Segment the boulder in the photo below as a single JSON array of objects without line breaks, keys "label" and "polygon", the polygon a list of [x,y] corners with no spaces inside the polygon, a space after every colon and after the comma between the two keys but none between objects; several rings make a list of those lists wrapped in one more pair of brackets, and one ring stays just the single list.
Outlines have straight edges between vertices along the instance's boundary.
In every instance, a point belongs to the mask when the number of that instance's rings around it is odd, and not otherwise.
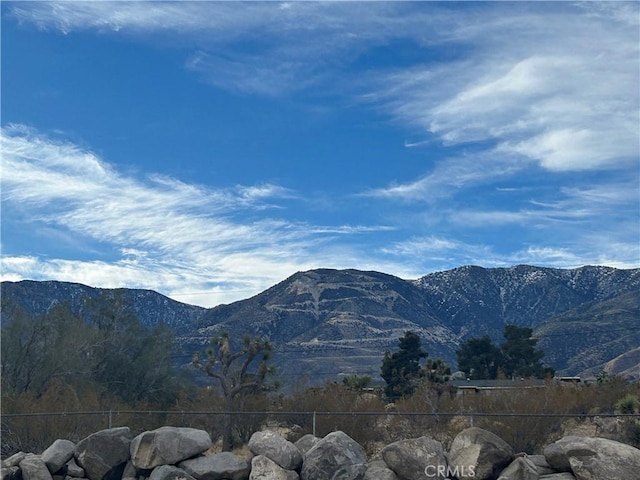
[{"label": "boulder", "polygon": [[475,427],[470,427],[459,433],[452,442],[448,458],[451,471],[456,472],[457,479],[462,480],[470,479],[483,480],[497,477],[500,471],[512,461],[514,455],[512,447],[503,440],[491,432]]},{"label": "boulder", "polygon": [[74,458],[72,458],[67,462],[66,466],[67,476],[75,478],[85,478],[85,473],[84,469],[78,466]]},{"label": "boulder", "polygon": [[2,466],[0,468],[0,480],[22,480],[22,473],[19,466],[15,465],[10,467]]},{"label": "boulder", "polygon": [[319,441],[306,453],[300,476],[302,480],[332,480],[340,477],[333,477],[339,470],[347,466],[366,463],[366,455],[363,447],[342,431],[336,431],[327,435]]},{"label": "boulder", "polygon": [[286,470],[298,470],[302,464],[303,459],[300,450],[292,443],[273,431],[261,431],[253,434],[250,439],[248,445],[249,450],[255,455],[265,456]]},{"label": "boulder", "polygon": [[299,475],[294,471],[285,469],[269,458],[263,455],[258,455],[253,457],[251,463],[251,472],[248,480],[299,480]]},{"label": "boulder", "polygon": [[351,465],[344,465],[338,468],[334,474],[331,480],[364,480],[364,476],[366,472],[366,464],[353,464]]},{"label": "boulder", "polygon": [[52,480],[52,476],[45,463],[39,455],[28,454],[20,461],[19,466],[23,480]]},{"label": "boulder", "polygon": [[250,467],[248,462],[230,452],[224,452],[213,455],[204,456],[182,461],[177,465],[197,480],[245,480],[249,477]]},{"label": "boulder", "polygon": [[2,467],[17,467],[22,460],[27,456],[27,453],[20,451],[3,460],[2,461],[1,463]]},{"label": "boulder", "polygon": [[367,464],[367,469],[363,480],[399,480],[396,474],[387,465],[383,460],[377,460],[371,462]]},{"label": "boulder", "polygon": [[548,463],[544,455],[530,455],[526,458],[533,463],[539,475],[547,475],[557,473],[556,470],[551,467]]},{"label": "boulder", "polygon": [[567,472],[559,472],[561,473],[557,473],[545,475],[541,475],[538,480],[576,480],[576,478],[571,473]]},{"label": "boulder", "polygon": [[162,465],[173,465],[202,453],[209,449],[213,443],[207,431],[197,429],[165,426],[151,431],[143,432],[132,440],[130,448],[131,461],[136,468],[143,469],[150,469]]},{"label": "boulder", "polygon": [[70,441],[62,439],[58,439],[41,454],[42,459],[51,473],[53,474],[59,471],[74,455],[76,444]]},{"label": "boulder", "polygon": [[[122,474],[121,480],[137,480],[141,473],[133,464],[130,459],[126,464]],[[150,472],[145,471],[145,477],[149,476]]]},{"label": "boulder", "polygon": [[119,480],[130,455],[130,445],[133,437],[128,427],[119,427],[103,430],[95,433],[80,441],[76,446],[74,455],[79,466],[83,468],[89,480]]},{"label": "boulder", "polygon": [[525,457],[518,457],[501,472],[497,480],[539,480],[539,475],[535,466],[534,463]]},{"label": "boulder", "polygon": [[321,440],[317,437],[311,434],[307,434],[298,439],[294,444],[300,451],[303,456],[316,444]]},{"label": "boulder", "polygon": [[578,439],[583,437],[571,436],[563,437],[564,442],[560,441],[555,442],[545,447],[543,453],[546,460],[550,467],[559,472],[571,472],[571,467],[566,452],[567,443],[571,439]]},{"label": "boulder", "polygon": [[398,441],[391,444],[382,449],[381,455],[388,467],[394,472],[403,480],[410,480],[427,477],[439,480],[447,478],[447,460],[441,443],[433,438],[424,435],[423,437]]},{"label": "boulder", "polygon": [[153,469],[149,477],[149,480],[195,480],[193,477],[183,470],[173,465],[162,465]]},{"label": "boulder", "polygon": [[553,467],[559,470],[570,470],[577,480],[610,479],[625,479],[638,478],[640,470],[640,450],[629,445],[603,438],[591,437],[567,436],[548,446],[544,451],[547,462]]}]

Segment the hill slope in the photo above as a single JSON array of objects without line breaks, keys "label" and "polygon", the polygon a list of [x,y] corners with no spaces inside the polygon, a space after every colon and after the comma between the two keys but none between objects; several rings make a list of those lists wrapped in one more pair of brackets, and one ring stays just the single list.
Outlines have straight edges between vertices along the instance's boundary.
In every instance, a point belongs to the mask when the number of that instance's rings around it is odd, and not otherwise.
[{"label": "hill slope", "polygon": [[[297,273],[254,297],[208,310],[179,303],[151,291],[120,289],[147,326],[163,320],[174,329],[185,354],[179,361],[186,363],[191,352],[204,348],[211,336],[226,330],[237,340],[245,334],[269,337],[276,345],[275,359],[284,383],[291,384],[305,377],[312,383],[325,380],[339,380],[341,375],[350,373],[369,374],[377,378],[384,351],[397,349],[397,339],[408,329],[418,333],[430,356],[443,358],[454,366],[456,349],[466,339],[488,334],[497,342],[502,342],[502,331],[506,323],[532,327],[547,355],[546,361],[564,374],[592,373],[603,368],[613,369],[611,362],[626,366],[622,371],[635,372],[632,351],[640,346],[639,327],[640,269],[624,270],[605,267],[585,267],[569,270],[521,266],[490,269],[469,266],[431,274],[412,281],[377,272],[321,269]],[[32,313],[40,313],[56,302],[69,301],[73,308],[81,310],[87,296],[98,295],[101,289],[59,282],[2,282],[2,300],[19,304]]]}]

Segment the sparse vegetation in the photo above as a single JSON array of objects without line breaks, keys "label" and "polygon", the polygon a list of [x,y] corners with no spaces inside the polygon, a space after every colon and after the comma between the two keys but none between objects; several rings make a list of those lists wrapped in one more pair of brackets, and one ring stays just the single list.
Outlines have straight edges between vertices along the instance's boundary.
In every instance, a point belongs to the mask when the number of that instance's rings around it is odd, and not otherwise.
[{"label": "sparse vegetation", "polygon": [[[638,446],[640,442],[640,423],[637,417],[606,418],[603,414],[639,414],[640,384],[624,381],[614,376],[600,376],[596,382],[586,385],[560,384],[550,379],[543,385],[518,381],[518,388],[488,392],[456,391],[447,380],[450,370],[442,360],[428,358],[412,334],[401,338],[399,352],[384,356],[391,372],[411,373],[399,378],[407,383],[399,389],[393,388],[394,404],[388,404],[382,388],[371,387],[372,377],[352,375],[340,382],[300,389],[287,395],[268,392],[266,379],[272,371],[269,366],[270,343],[266,340],[246,338],[234,351],[226,334],[216,338],[206,356],[195,355],[194,364],[218,383],[204,388],[182,383],[165,370],[166,353],[160,352],[165,336],[154,329],[141,339],[128,338],[139,327],[123,305],[105,304],[95,310],[93,320],[89,322],[71,316],[65,308],[54,309],[42,318],[21,317],[3,331],[3,347],[11,341],[30,349],[30,358],[20,357],[21,352],[14,348],[2,348],[2,455],[21,450],[40,451],[61,436],[76,441],[93,432],[108,426],[127,425],[136,433],[167,425],[202,428],[223,443],[222,448],[236,447],[246,443],[251,434],[268,424],[286,428],[293,440],[307,432],[322,436],[339,428],[374,453],[379,446],[404,438],[432,435],[448,446],[455,435],[466,426],[475,425],[490,430],[511,444],[517,451],[536,452],[543,445],[573,431],[606,436]],[[111,416],[91,414],[37,417],[10,417],[15,413],[116,412]],[[68,355],[51,349],[67,347],[72,338],[88,356]],[[168,384],[163,390],[149,389],[150,395],[140,395],[140,384],[159,385],[163,378]],[[92,372],[95,352],[101,352],[99,375]],[[111,372],[126,361],[134,362],[128,372]],[[134,342],[136,348],[131,351],[112,342]],[[61,333],[72,326],[78,329],[67,338]],[[145,350],[144,343],[155,339],[159,342]],[[63,376],[54,374],[61,368],[70,375]],[[83,357],[90,368],[78,361]],[[160,370],[153,370],[154,359]]]},{"label": "sparse vegetation", "polygon": [[616,403],[616,412],[623,414],[635,414],[639,413],[640,409],[640,401],[636,395],[631,394],[627,394]]}]

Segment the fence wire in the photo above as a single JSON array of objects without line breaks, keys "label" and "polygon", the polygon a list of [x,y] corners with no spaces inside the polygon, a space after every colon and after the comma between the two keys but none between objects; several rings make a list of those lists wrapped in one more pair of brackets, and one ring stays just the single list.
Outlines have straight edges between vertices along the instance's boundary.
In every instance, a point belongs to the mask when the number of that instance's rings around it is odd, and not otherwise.
[{"label": "fence wire", "polygon": [[253,432],[266,428],[279,429],[289,435],[298,438],[308,433],[321,437],[335,430],[343,430],[361,444],[378,441],[389,443],[404,438],[446,432],[454,421],[457,427],[477,426],[491,429],[500,436],[525,449],[533,449],[537,437],[547,435],[557,429],[561,422],[571,419],[578,421],[611,419],[616,422],[640,424],[640,414],[532,413],[507,413],[464,411],[460,412],[338,411],[252,411],[234,412],[212,411],[138,410],[102,410],[102,411],[27,413],[3,414],[0,418],[1,454],[3,458],[19,451],[39,453],[44,450],[56,440],[62,438],[77,442],[91,434],[104,429],[127,426],[134,435],[164,426],[186,427],[206,430],[215,441],[223,434],[224,416],[230,416],[236,444],[246,443]]}]

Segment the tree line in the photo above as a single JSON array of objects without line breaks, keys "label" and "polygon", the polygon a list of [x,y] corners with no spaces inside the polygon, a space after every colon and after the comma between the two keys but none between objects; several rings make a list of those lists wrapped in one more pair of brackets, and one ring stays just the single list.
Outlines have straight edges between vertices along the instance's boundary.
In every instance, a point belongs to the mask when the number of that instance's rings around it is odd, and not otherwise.
[{"label": "tree line", "polygon": [[[184,403],[185,391],[195,397],[196,386],[183,370],[177,371],[171,361],[176,349],[173,332],[162,323],[150,328],[141,323],[131,308],[117,292],[104,292],[99,296],[88,300],[81,315],[73,313],[68,305],[57,305],[42,315],[32,316],[14,305],[3,304],[3,313],[11,319],[2,326],[1,373],[3,399],[18,398],[27,393],[36,399],[45,395],[52,385],[62,385],[77,397],[90,393],[109,402],[115,399],[135,408],[152,405],[165,408]],[[234,342],[225,331],[211,340],[209,347],[203,352],[193,352],[192,372],[201,372],[210,379],[224,412],[223,446],[226,451],[233,445],[233,431],[230,412],[238,411],[247,400],[278,390],[277,376],[272,360],[273,345],[268,339],[246,336]],[[542,365],[543,352],[537,348],[530,328],[508,325],[504,331],[505,342],[497,347],[487,336],[468,340],[457,350],[458,367],[471,379],[519,376],[538,377],[553,373]],[[418,388],[428,387],[439,395],[452,390],[448,382],[452,374],[451,368],[441,359],[431,358],[422,347],[419,336],[408,330],[399,341],[398,351],[385,353],[382,359],[380,374],[385,383],[384,392],[385,400],[390,401],[411,397]],[[357,392],[372,383],[371,377],[354,375],[344,378],[343,386]]]},{"label": "tree line", "polygon": [[[554,370],[550,367],[545,367],[542,362],[545,353],[536,347],[538,339],[532,338],[532,328],[507,325],[503,332],[505,342],[497,347],[488,335],[476,338],[472,338],[461,344],[456,352],[458,368],[469,379],[526,378],[543,378],[554,375]],[[408,330],[403,337],[399,339],[399,350],[393,353],[386,352],[382,361],[381,376],[386,383],[384,391],[387,398],[393,400],[411,395],[420,384],[425,382],[436,387],[446,383],[452,375],[451,368],[441,359],[430,359],[427,352],[422,348],[419,336]],[[424,365],[420,364],[425,359]]]},{"label": "tree line", "polygon": [[67,304],[55,305],[42,315],[30,315],[22,308],[6,303],[2,305],[3,317],[11,319],[3,321],[0,371],[3,396],[15,396],[29,391],[36,396],[43,395],[52,382],[57,380],[71,386],[79,396],[90,391],[100,396],[116,398],[132,404],[148,403],[170,405],[185,385],[185,379],[176,373],[172,364],[172,356],[175,351],[174,334],[163,322],[149,329],[141,323],[128,303],[116,292],[106,292],[88,300],[82,315],[73,313]]}]

